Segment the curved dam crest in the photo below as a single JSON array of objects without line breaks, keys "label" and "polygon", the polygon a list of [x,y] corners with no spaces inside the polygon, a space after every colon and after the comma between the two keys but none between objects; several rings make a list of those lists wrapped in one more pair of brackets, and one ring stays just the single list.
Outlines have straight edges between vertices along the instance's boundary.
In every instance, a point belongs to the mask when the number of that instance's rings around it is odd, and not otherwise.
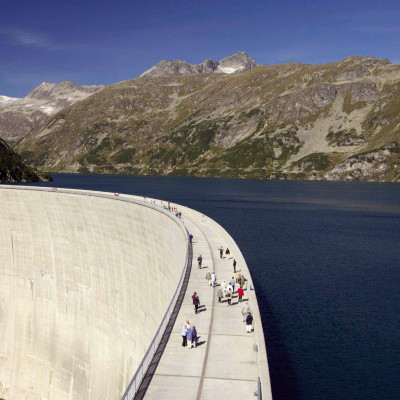
[{"label": "curved dam crest", "polygon": [[0,190],[1,211],[0,219],[0,396],[9,399],[25,398],[34,399],[114,399],[122,396],[146,351],[172,297],[186,260],[186,234],[180,225],[170,216],[141,204],[136,204],[98,197],[34,190],[7,189],[3,186]]},{"label": "curved dam crest", "polygon": [[[250,274],[240,250],[230,235],[214,221],[194,210],[177,205],[183,212],[182,220],[154,202],[135,196],[66,189],[42,189],[34,187],[2,186],[0,190],[0,202],[3,211],[0,216],[0,399],[102,399],[131,398],[139,388],[135,372],[142,376],[161,339],[164,327],[169,326],[155,358],[137,395],[145,399],[172,398],[207,400],[225,395],[252,398],[258,393],[259,398],[272,399],[264,337],[257,301]],[[255,319],[255,329],[251,336],[243,335],[240,307],[225,309],[218,305],[214,289],[205,284],[202,270],[187,268],[191,255],[201,251],[207,268],[212,268],[222,280],[231,275],[231,259],[215,257],[221,244],[230,248],[248,280],[247,296]],[[208,311],[193,318],[205,345],[190,354],[180,349],[181,324],[191,313],[191,293],[197,289]],[[233,339],[244,352],[241,357],[231,354]],[[188,232],[194,233],[195,240],[188,250]],[[184,274],[186,283],[181,291]],[[218,353],[229,356],[220,358]]]}]

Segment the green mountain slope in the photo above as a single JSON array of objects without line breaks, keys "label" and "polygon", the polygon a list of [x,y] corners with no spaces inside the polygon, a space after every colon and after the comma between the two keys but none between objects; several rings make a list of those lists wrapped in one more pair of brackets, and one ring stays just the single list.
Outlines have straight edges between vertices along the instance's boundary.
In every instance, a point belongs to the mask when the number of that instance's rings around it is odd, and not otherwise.
[{"label": "green mountain slope", "polygon": [[400,151],[400,65],[393,65],[386,60],[363,57],[351,57],[340,62],[314,66],[293,63],[273,66],[260,66],[249,71],[230,75],[205,73],[188,75],[176,74],[156,76],[146,76],[109,86],[89,97],[64,109],[49,120],[45,126],[32,132],[17,147],[27,163],[50,171],[237,177],[266,178],[399,181]]}]

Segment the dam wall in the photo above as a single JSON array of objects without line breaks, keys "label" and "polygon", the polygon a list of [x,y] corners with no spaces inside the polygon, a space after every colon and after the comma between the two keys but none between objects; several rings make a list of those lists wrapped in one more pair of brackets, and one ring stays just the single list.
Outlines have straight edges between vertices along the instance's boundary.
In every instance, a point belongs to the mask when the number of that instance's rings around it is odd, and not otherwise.
[{"label": "dam wall", "polygon": [[174,216],[138,200],[127,202],[105,197],[45,190],[29,190],[19,187],[0,186],[0,399],[112,399],[121,398],[144,355],[174,294],[187,260],[187,234],[181,223]]}]

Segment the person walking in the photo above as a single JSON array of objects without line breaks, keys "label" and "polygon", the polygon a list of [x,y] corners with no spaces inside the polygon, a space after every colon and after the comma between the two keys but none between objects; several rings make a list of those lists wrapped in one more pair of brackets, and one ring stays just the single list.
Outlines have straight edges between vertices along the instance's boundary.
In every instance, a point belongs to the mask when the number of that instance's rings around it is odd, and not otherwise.
[{"label": "person walking", "polygon": [[207,271],[206,276],[207,281],[208,279],[208,285],[211,286],[211,275],[210,271]]},{"label": "person walking", "polygon": [[194,293],[192,297],[195,313],[196,315],[198,312],[198,308],[200,304],[199,295],[198,297],[197,292],[194,292]]},{"label": "person walking", "polygon": [[183,340],[182,343],[182,347],[186,347],[187,345],[187,335],[188,327],[190,327],[189,320],[187,320],[182,327],[182,336]]},{"label": "person walking", "polygon": [[202,267],[202,257],[200,254],[197,260],[198,262],[198,269],[201,269]]},{"label": "person walking", "polygon": [[235,274],[236,272],[236,266],[237,264],[235,259],[233,259],[233,270]]},{"label": "person walking", "polygon": [[240,283],[241,273],[240,271],[237,271],[235,274],[236,283]]},{"label": "person walking", "polygon": [[196,348],[197,346],[198,337],[197,335],[197,331],[194,325],[191,330],[192,334],[192,340],[191,344],[193,349],[193,347]]},{"label": "person walking", "polygon": [[220,286],[217,291],[218,303],[221,303],[222,302],[223,292],[221,286]]},{"label": "person walking", "polygon": [[232,287],[233,294],[235,291],[235,279],[233,276],[230,282],[229,282]]},{"label": "person walking", "polygon": [[244,292],[242,286],[240,286],[237,291],[238,293],[238,303],[242,302],[242,298],[244,294]]},{"label": "person walking", "polygon": [[222,291],[223,296],[221,297],[225,297],[226,292],[226,288],[227,286],[225,281],[223,281],[220,286],[220,287],[222,290]]},{"label": "person walking", "polygon": [[251,333],[253,330],[252,324],[253,322],[253,315],[252,317],[251,312],[248,312],[246,319],[246,323],[247,333]]},{"label": "person walking", "polygon": [[211,286],[214,287],[216,282],[216,276],[214,272],[212,272],[211,277]]},{"label": "person walking", "polygon": [[189,243],[192,244],[193,240],[193,235],[191,234],[190,233],[188,237],[189,239]]},{"label": "person walking", "polygon": [[231,303],[233,295],[231,290],[228,290],[226,294],[226,296],[228,303],[229,307],[231,304]]},{"label": "person walking", "polygon": [[193,332],[191,328],[190,327],[187,331],[187,348],[190,349],[192,348]]},{"label": "person walking", "polygon": [[245,275],[241,275],[240,284],[243,288],[245,290],[247,286],[247,279],[243,276]]},{"label": "person walking", "polygon": [[220,257],[222,260],[223,256],[223,253],[224,249],[222,245],[219,249],[220,253]]},{"label": "person walking", "polygon": [[249,306],[248,302],[245,302],[245,303],[242,309],[243,322],[246,322],[246,318],[249,312],[251,312],[250,306]]}]

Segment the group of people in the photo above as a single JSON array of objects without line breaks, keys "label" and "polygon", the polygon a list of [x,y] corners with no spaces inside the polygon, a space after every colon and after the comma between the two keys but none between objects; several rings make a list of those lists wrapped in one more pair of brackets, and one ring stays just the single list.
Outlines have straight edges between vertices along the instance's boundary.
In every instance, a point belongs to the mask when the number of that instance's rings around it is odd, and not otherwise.
[{"label": "group of people", "polygon": [[[218,303],[222,303],[222,299],[226,297],[228,306],[232,305],[233,294],[235,293],[235,286],[239,285],[237,292],[238,297],[237,304],[242,303],[244,294],[244,287],[247,281],[241,271],[236,271],[237,260],[233,259],[233,264],[234,276],[226,283],[224,280],[219,286],[217,291]],[[196,347],[198,339],[196,328],[190,324],[188,319],[182,326],[182,347],[186,347],[190,349]],[[248,302],[245,302],[242,311],[243,321],[246,325],[247,334],[253,331],[253,317]],[[215,272],[211,272],[208,270],[206,274],[206,278],[209,286],[213,287],[216,286],[216,280],[217,280]],[[195,314],[198,314],[200,305],[200,299],[196,291],[192,296],[192,300]],[[203,259],[201,254],[197,257],[198,269],[202,269],[202,263]],[[220,254],[220,258],[223,258],[224,249],[221,245],[219,249]],[[193,235],[189,233],[189,242],[193,243]],[[225,254],[230,255],[230,250],[226,247]]]},{"label": "group of people", "polygon": [[[220,258],[223,258],[224,249],[222,245],[219,249],[220,254]],[[227,256],[230,255],[230,251],[229,248],[226,248],[225,253]]]},{"label": "group of people", "polygon": [[241,303],[244,295],[244,284],[246,280],[242,274],[240,278],[235,280],[234,276],[227,284],[224,280],[220,285],[217,292],[218,302],[221,303],[223,298],[227,298],[228,306],[232,304],[233,293],[234,294],[235,293],[235,289],[236,283],[240,283],[240,287],[237,289],[238,299],[237,303]]},{"label": "group of people", "polygon": [[198,338],[197,333],[195,326],[191,326],[189,320],[188,321],[187,319],[182,328],[182,336],[183,340],[182,343],[182,347],[187,347],[188,349],[195,348],[197,345]]},{"label": "group of people", "polygon": [[210,271],[207,271],[206,276],[207,281],[208,279],[208,285],[214,287],[216,283],[216,276],[214,272],[210,273]]}]

